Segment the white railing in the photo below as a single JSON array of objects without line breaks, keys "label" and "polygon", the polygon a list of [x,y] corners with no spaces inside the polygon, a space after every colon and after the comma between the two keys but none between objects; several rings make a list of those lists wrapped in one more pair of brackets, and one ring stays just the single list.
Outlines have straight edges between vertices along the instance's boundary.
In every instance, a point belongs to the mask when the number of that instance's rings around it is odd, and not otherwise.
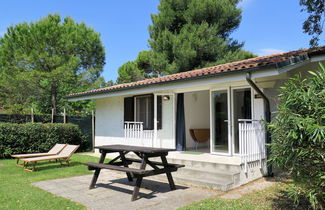
[{"label": "white railing", "polygon": [[153,130],[144,130],[143,127],[143,122],[133,122],[128,121],[124,122],[124,132],[125,144],[137,146],[153,146],[154,132]]},{"label": "white railing", "polygon": [[262,160],[266,158],[266,153],[265,142],[266,138],[265,127],[262,121],[256,120],[240,119],[238,120],[239,124],[239,152],[241,156],[241,160],[245,167],[245,172],[247,172],[248,168],[248,163],[250,162],[259,161],[260,167],[262,167]]}]

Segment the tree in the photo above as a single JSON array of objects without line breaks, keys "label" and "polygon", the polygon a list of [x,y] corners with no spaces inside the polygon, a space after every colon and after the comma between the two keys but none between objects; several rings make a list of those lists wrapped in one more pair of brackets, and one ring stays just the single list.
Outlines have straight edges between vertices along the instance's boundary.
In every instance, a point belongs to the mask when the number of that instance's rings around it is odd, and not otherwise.
[{"label": "tree", "polygon": [[16,107],[18,111],[22,111],[24,105],[34,106],[38,111],[49,113],[50,109],[54,109],[54,114],[60,109],[67,104],[66,100],[62,97],[72,92],[83,91],[87,89],[101,86],[105,81],[99,76],[103,70],[103,66],[105,63],[105,57],[104,48],[100,39],[100,35],[83,23],[76,23],[72,18],[67,17],[62,20],[59,15],[48,15],[48,16],[34,23],[24,23],[9,27],[7,31],[0,40],[0,74],[1,102],[10,107]]},{"label": "tree", "polygon": [[118,70],[119,78],[118,76],[117,83],[126,83],[140,80],[144,78],[144,72],[138,68],[137,64],[138,63],[129,61],[121,66]]},{"label": "tree", "polygon": [[325,20],[325,0],[300,0],[300,5],[303,6],[302,12],[303,11],[307,11],[305,12],[309,13],[309,17],[304,21],[303,26],[304,33],[308,33],[307,34],[312,36],[311,40],[310,41],[310,47],[314,47],[318,46],[320,40],[319,37],[322,34]]},{"label": "tree", "polygon": [[299,75],[288,80],[283,87],[281,87],[279,96],[280,102],[277,115],[268,126],[272,135],[272,142],[270,146],[271,152],[271,163],[283,169],[291,174],[294,181],[295,186],[289,194],[298,202],[300,198],[308,198],[314,209],[325,206],[325,113],[325,91],[324,87],[325,75],[325,69],[322,65],[318,72],[309,72],[313,75],[304,79]]},{"label": "tree", "polygon": [[134,62],[138,64],[138,68],[143,70],[146,77],[163,75],[186,71],[209,66],[213,63],[221,63],[221,61],[233,61],[256,56],[250,53],[239,53],[244,44],[230,38],[230,34],[238,27],[241,19],[241,10],[236,7],[239,0],[161,0],[158,7],[159,13],[151,15],[152,23],[149,27],[150,40],[149,41],[150,50],[140,52],[137,58]]}]

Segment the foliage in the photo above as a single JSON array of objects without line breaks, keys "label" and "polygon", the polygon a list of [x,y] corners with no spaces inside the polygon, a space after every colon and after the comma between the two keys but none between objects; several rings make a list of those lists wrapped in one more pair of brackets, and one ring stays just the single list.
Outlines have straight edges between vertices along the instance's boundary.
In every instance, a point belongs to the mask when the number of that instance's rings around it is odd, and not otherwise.
[{"label": "foliage", "polygon": [[[181,72],[222,63],[240,60],[256,56],[241,49],[244,44],[230,38],[230,34],[238,27],[241,19],[241,9],[237,8],[238,0],[161,0],[158,7],[159,13],[151,16],[153,24],[149,26],[149,31],[150,37],[149,44],[151,49],[146,51],[141,51],[131,67],[131,65],[123,66],[124,70],[122,73],[135,71],[136,76],[139,72],[145,77],[131,77],[132,81],[144,78]],[[119,82],[124,80],[125,74],[119,74]],[[134,67],[136,63],[137,68]]]},{"label": "foliage", "polygon": [[21,209],[31,209],[35,210],[52,209],[86,209],[85,207],[68,199],[58,196],[34,186],[32,183],[46,180],[62,178],[91,174],[92,172],[87,169],[82,163],[87,162],[98,162],[98,158],[84,155],[75,154],[71,157],[70,166],[68,167],[60,167],[59,163],[51,162],[51,163],[43,161],[37,167],[37,171],[32,173],[23,170],[15,165],[15,159],[4,159],[0,160],[0,184],[0,209],[4,210]]},{"label": "foliage", "polygon": [[7,157],[12,154],[26,153],[30,153],[47,152],[52,148],[54,144],[59,143],[66,143],[70,144],[81,145],[79,150],[83,150],[87,148],[87,142],[86,137],[82,135],[80,128],[76,125],[68,123],[66,124],[62,124],[58,123],[54,124],[26,123],[27,124],[4,123],[0,123],[0,158]]},{"label": "foliage", "polygon": [[[277,180],[267,180],[271,182],[265,184],[273,183],[275,184],[262,190],[256,190],[251,193],[241,193],[234,191],[230,191],[230,194],[234,195],[235,199],[231,198],[232,196],[228,199],[218,197],[223,195],[227,196],[227,193],[211,197],[181,208],[178,210],[206,210],[211,209],[215,210],[220,209],[225,209],[234,210],[232,209],[241,210],[260,210],[283,209],[289,209],[302,210],[309,209],[309,206],[304,203],[298,206],[294,206],[292,200],[288,197],[286,192],[290,186],[290,180],[284,180],[280,182]],[[254,187],[254,185],[259,183],[252,183]],[[265,180],[258,180],[260,181],[265,182]]]},{"label": "foliage", "polygon": [[325,1],[323,0],[300,0],[300,5],[304,7],[301,11],[307,11],[305,12],[309,13],[309,17],[304,21],[303,25],[303,29],[305,33],[312,36],[311,40],[310,41],[310,46],[315,47],[316,45],[317,47],[320,40],[319,37],[322,33],[325,19]]},{"label": "foliage", "polygon": [[118,70],[119,78],[118,76],[117,83],[126,83],[140,80],[144,78],[144,72],[138,68],[137,64],[135,62],[129,61],[121,66]]},{"label": "foliage", "polygon": [[105,57],[104,49],[100,39],[100,35],[91,28],[82,23],[78,23],[68,16],[62,20],[59,15],[48,15],[48,16],[34,23],[24,23],[9,27],[4,35],[0,40],[0,86],[1,90],[0,97],[0,102],[1,106],[19,113],[32,107],[39,113],[51,113],[51,107],[56,112],[62,111],[63,107],[70,108],[68,107],[77,108],[86,106],[85,102],[69,103],[63,97],[69,93],[83,91],[87,89],[100,87],[104,84],[104,80],[100,75],[103,69]]},{"label": "foliage", "polygon": [[296,187],[290,193],[297,203],[300,197],[307,197],[314,208],[325,205],[325,112],[325,90],[324,86],[325,76],[325,68],[321,65],[320,69],[317,73],[311,72],[312,76],[304,79],[299,75],[288,80],[285,85],[281,88],[279,97],[280,101],[277,115],[269,125],[272,136],[272,142],[270,146],[272,155],[270,161],[277,166],[282,168],[287,171],[292,175]]},{"label": "foliage", "polygon": [[247,59],[251,58],[256,57],[256,55],[248,51],[242,50],[238,51],[232,52],[228,52],[228,54],[226,54],[224,58],[219,60],[215,62],[212,62],[206,65],[207,67],[209,66],[213,66],[221,64],[233,62],[245,59]]}]

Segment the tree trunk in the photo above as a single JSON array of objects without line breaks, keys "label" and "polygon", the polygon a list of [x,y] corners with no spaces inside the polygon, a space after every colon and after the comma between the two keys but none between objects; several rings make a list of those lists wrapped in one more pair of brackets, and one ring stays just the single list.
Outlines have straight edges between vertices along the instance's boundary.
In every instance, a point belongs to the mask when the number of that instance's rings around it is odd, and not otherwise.
[{"label": "tree trunk", "polygon": [[51,84],[51,103],[53,111],[54,117],[57,113],[57,84],[54,80]]}]

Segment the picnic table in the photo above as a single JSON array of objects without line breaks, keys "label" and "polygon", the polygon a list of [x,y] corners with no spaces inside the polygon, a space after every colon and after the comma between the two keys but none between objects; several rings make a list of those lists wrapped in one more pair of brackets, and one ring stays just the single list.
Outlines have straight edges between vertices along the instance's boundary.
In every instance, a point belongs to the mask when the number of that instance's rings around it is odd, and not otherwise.
[{"label": "picnic table", "polygon": [[[171,172],[177,171],[177,169],[184,166],[184,165],[168,163],[166,157],[169,151],[176,151],[173,149],[145,147],[125,145],[106,145],[94,147],[100,150],[101,155],[98,163],[83,163],[87,165],[89,170],[95,170],[89,189],[93,189],[95,187],[98,177],[100,173],[101,169],[106,169],[119,171],[126,172],[127,177],[130,182],[133,181],[133,178],[136,178],[136,182],[134,188],[131,200],[133,201],[137,199],[142,181],[144,176],[145,177],[161,174],[166,174],[167,176],[171,191],[172,190],[176,190],[175,185],[172,176]],[[107,153],[119,153],[119,155],[107,163],[104,163],[105,159]],[[124,155],[129,153],[132,152],[139,158],[129,158]],[[128,167],[133,163],[140,163],[140,168],[132,168]],[[148,158],[155,158],[160,157],[162,162],[152,161]],[[153,169],[146,170],[147,164]]]}]

